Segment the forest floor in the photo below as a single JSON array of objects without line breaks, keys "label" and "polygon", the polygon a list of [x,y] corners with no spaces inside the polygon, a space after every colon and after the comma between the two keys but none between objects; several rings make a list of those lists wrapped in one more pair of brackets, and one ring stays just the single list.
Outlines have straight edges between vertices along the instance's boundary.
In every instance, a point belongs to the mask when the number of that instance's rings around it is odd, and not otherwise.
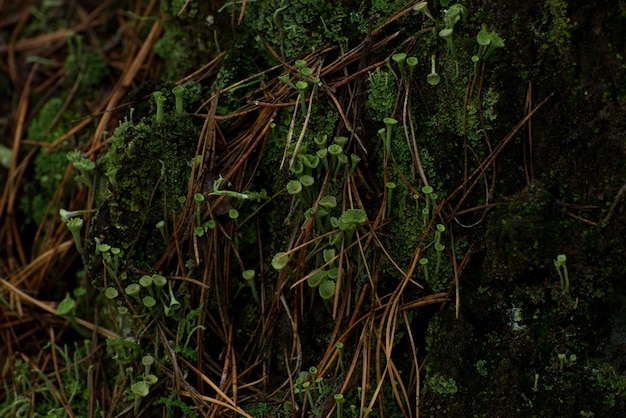
[{"label": "forest floor", "polygon": [[209,1],[68,1],[0,2],[0,186],[0,358],[4,391],[0,396],[0,416],[93,417],[97,416],[392,417],[559,417],[626,416],[626,216],[624,197],[626,190],[626,1],[551,0],[503,5],[492,0],[371,1],[289,0]]}]

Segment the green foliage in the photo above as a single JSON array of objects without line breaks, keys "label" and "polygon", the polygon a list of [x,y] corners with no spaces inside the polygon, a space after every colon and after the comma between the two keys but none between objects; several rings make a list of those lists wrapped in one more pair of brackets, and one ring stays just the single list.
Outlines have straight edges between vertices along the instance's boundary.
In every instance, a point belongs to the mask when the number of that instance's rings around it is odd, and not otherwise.
[{"label": "green foliage", "polygon": [[548,0],[543,3],[543,15],[542,24],[545,31],[542,35],[547,43],[545,46],[546,50],[550,44],[555,45],[559,55],[562,59],[567,59],[571,45],[572,31],[576,25],[568,16],[568,0]]},{"label": "green foliage", "polygon": [[15,360],[11,367],[7,370],[8,358],[4,370],[8,371],[3,380],[3,386],[6,395],[0,405],[0,416],[7,417],[23,417],[31,415],[38,416],[65,416],[65,408],[58,397],[59,389],[58,385],[62,385],[66,404],[70,406],[74,412],[81,413],[88,410],[91,401],[95,407],[94,414],[98,415],[104,413],[97,399],[91,399],[92,395],[89,391],[90,369],[84,365],[89,363],[90,347],[89,342],[85,340],[84,344],[76,344],[72,347],[47,344],[43,349],[55,351],[59,365],[58,380],[50,378],[48,374],[38,369],[33,369],[30,364],[21,360]]},{"label": "green foliage", "polygon": [[167,397],[162,397],[158,399],[155,403],[155,405],[165,405],[166,409],[166,418],[172,418],[178,416],[174,410],[179,410],[183,416],[190,418],[197,418],[198,414],[193,410],[191,406],[187,405],[181,398],[177,397],[177,391],[172,391]]},{"label": "green foliage", "polygon": [[451,378],[447,378],[439,374],[433,375],[435,376],[427,377],[426,384],[426,390],[431,390],[436,393],[443,395],[450,394],[455,394],[458,390],[455,380]]},{"label": "green foliage", "polygon": [[383,23],[386,19],[394,14],[407,5],[407,2],[403,0],[395,0],[391,1],[387,0],[373,0],[368,11],[367,7],[370,3],[362,2],[358,13],[356,13],[351,17],[358,23],[358,27],[361,34],[366,34],[370,28],[369,19],[370,15],[373,19],[373,28],[377,27]]},{"label": "green foliage", "polygon": [[205,327],[196,325],[196,320],[198,316],[202,311],[202,306],[199,306],[198,308],[191,310],[179,324],[178,330],[181,337],[184,338],[184,342],[176,344],[175,348],[175,352],[179,353],[189,360],[194,361],[197,359],[196,351],[189,346],[191,338],[196,330],[201,329],[204,331]]},{"label": "green foliage", "polygon": [[[174,81],[194,70],[207,62],[206,57],[214,55],[221,48],[217,44],[216,32],[212,29],[212,25],[206,20],[210,12],[210,6],[202,2],[181,0],[174,0],[160,2],[163,15],[163,24],[164,30],[163,34],[156,44],[155,49],[156,54],[163,58],[163,78],[168,81]],[[202,42],[196,42],[197,39],[202,39]]]},{"label": "green foliage", "polygon": [[249,3],[250,12],[246,17],[252,17],[251,25],[258,33],[262,33],[273,48],[287,59],[293,58],[305,52],[310,52],[328,43],[335,44],[345,40],[350,28],[346,12],[342,4],[325,0],[306,0],[295,2],[284,0],[279,0],[275,2],[260,1],[255,3]]},{"label": "green foliage", "polygon": [[[198,132],[187,114],[176,115],[173,108],[174,100],[170,91],[162,91],[163,96],[171,98],[166,103],[162,122],[156,121],[154,117],[146,116],[136,123],[128,119],[115,130],[111,143],[111,147],[101,159],[108,184],[102,196],[106,203],[106,218],[102,218],[103,212],[99,211],[96,220],[96,226],[101,228],[113,226],[117,234],[110,234],[107,243],[126,252],[138,236],[143,237],[143,247],[136,247],[139,252],[139,257],[145,257],[143,262],[150,262],[150,253],[154,257],[154,251],[144,252],[146,245],[152,246],[152,237],[159,232],[150,228],[141,228],[145,225],[154,225],[163,218],[163,214],[181,210],[181,203],[178,197],[186,195],[188,177],[191,169],[188,163],[194,156]],[[196,97],[198,93],[191,90],[191,96]]]},{"label": "green foliage", "polygon": [[42,140],[47,132],[50,137],[58,137],[65,133],[60,130],[55,132],[48,132],[50,126],[59,113],[63,104],[62,99],[56,97],[50,99],[41,109],[30,123],[28,129],[28,138],[35,140]]},{"label": "green foliage", "polygon": [[387,71],[378,68],[368,74],[368,80],[369,86],[366,107],[370,116],[376,120],[381,120],[392,114],[398,92],[395,80]]},{"label": "green foliage", "polygon": [[[25,216],[25,223],[39,224],[43,219],[51,201],[61,183],[63,175],[67,166],[66,151],[59,149],[50,150],[42,148],[37,152],[34,162],[34,174],[33,181],[26,184],[24,188],[24,193],[20,201],[20,207]],[[51,98],[42,108],[30,124],[28,130],[28,138],[33,140],[44,141],[50,144],[67,132],[76,116],[72,111],[65,111],[58,120],[56,124],[52,126],[62,108],[64,102],[59,98]],[[62,193],[61,204],[67,197],[67,193]],[[51,213],[55,212],[56,208],[51,208]]]},{"label": "green foliage", "polygon": [[602,391],[604,395],[603,403],[608,406],[613,408],[616,404],[617,400],[624,400],[626,397],[626,377],[614,370],[612,366],[608,365],[605,365],[601,367],[592,369],[592,383],[598,386]]},{"label": "green foliage", "polygon": [[67,57],[64,66],[64,70],[67,77],[72,83],[76,80],[80,81],[81,88],[85,91],[87,91],[100,83],[109,73],[107,64],[98,53],[86,49],[83,45],[83,35],[72,34],[68,36],[67,44],[70,52]]}]

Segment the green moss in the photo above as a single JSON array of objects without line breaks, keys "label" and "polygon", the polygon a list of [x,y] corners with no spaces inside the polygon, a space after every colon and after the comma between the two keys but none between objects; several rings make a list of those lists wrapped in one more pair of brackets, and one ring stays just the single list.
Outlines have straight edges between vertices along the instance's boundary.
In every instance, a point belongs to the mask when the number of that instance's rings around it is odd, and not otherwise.
[{"label": "green moss", "polygon": [[[67,150],[57,149],[50,151],[46,148],[42,148],[37,152],[34,162],[34,170],[33,181],[25,184],[24,193],[20,200],[20,209],[25,215],[25,223],[39,224],[46,214],[48,207],[60,185],[68,163],[66,156]],[[53,127],[52,122],[56,119],[64,102],[59,98],[52,98],[44,105],[29,126],[28,133],[29,139],[52,143],[66,133],[70,128],[72,122],[77,119],[77,115],[69,110],[64,113]],[[68,197],[66,192],[61,195],[60,204]],[[54,206],[50,213],[56,212]]]},{"label": "green moss", "polygon": [[[112,139],[110,148],[100,162],[103,167],[104,175],[108,181],[103,195],[104,201],[99,210],[90,234],[92,239],[99,238],[102,242],[121,249],[126,253],[132,246],[136,254],[131,256],[145,267],[149,267],[159,255],[157,242],[162,242],[159,231],[153,226],[173,212],[180,212],[182,205],[178,198],[186,196],[190,169],[189,163],[194,157],[199,130],[192,122],[188,114],[175,115],[173,98],[168,101],[162,123],[157,122],[154,116],[143,117],[137,124],[127,120],[116,129]],[[197,93],[192,85],[188,87],[190,97],[196,97]],[[163,93],[171,97],[171,92],[164,90]]]},{"label": "green moss", "polygon": [[576,25],[568,16],[568,0],[546,0],[543,6],[543,16],[542,23],[546,31],[543,35],[548,44],[544,45],[547,49],[550,43],[555,46],[560,57],[564,59],[568,59],[571,44],[572,32]]},{"label": "green moss", "polygon": [[366,105],[369,114],[374,120],[381,121],[385,118],[392,115],[398,92],[395,80],[387,71],[378,68],[368,74],[368,93]]},{"label": "green moss", "polygon": [[210,21],[213,15],[209,3],[192,1],[188,3],[183,14],[177,16],[187,1],[174,0],[170,2],[164,1],[162,5],[164,33],[155,46],[155,51],[163,60],[163,78],[168,81],[174,81],[207,63],[220,50],[220,46],[216,42],[216,33]]},{"label": "green moss", "polygon": [[83,39],[82,35],[70,35],[67,42],[70,53],[68,55],[64,64],[64,69],[66,76],[66,83],[70,85],[74,84],[77,80],[80,81],[81,91],[89,95],[94,86],[98,85],[109,73],[107,64],[100,55],[90,48],[83,45]]},{"label": "green moss", "polygon": [[251,18],[251,26],[266,39],[277,52],[286,59],[291,59],[303,53],[313,51],[327,43],[335,44],[346,39],[350,31],[351,27],[343,4],[324,0],[307,0],[296,2],[292,2],[285,0],[279,0],[275,2],[263,1],[247,4],[246,18]]}]

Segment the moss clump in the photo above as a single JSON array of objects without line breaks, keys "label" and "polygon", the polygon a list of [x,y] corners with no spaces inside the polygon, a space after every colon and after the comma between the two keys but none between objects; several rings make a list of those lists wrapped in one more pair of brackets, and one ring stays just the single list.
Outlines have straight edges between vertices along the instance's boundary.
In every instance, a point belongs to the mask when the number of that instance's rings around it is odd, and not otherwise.
[{"label": "moss clump", "polygon": [[336,43],[341,40],[347,40],[346,35],[350,26],[347,13],[343,4],[324,0],[306,0],[295,2],[284,0],[273,2],[262,1],[255,3],[249,3],[250,13],[246,9],[246,17],[251,16],[253,20],[250,24],[258,33],[262,33],[269,43],[283,58],[288,59],[295,57],[303,53],[313,51],[327,43]]},{"label": "moss clump", "polygon": [[213,16],[209,2],[189,2],[178,0],[169,1],[162,1],[161,10],[164,16],[163,21],[164,33],[155,46],[155,51],[163,60],[163,78],[169,81],[173,81],[200,67],[219,51],[220,47],[216,42],[215,32],[212,23]]},{"label": "moss clump", "polygon": [[[96,238],[102,242],[121,249],[126,253],[132,246],[136,253],[132,258],[141,261],[142,267],[149,267],[155,260],[158,255],[155,243],[162,242],[159,231],[153,225],[175,212],[179,212],[182,207],[181,198],[186,196],[190,171],[190,162],[194,158],[199,131],[186,113],[177,114],[173,108],[173,100],[169,100],[169,110],[164,112],[162,121],[157,121],[155,116],[144,117],[137,123],[127,120],[117,128],[111,141],[111,147],[99,163],[104,166],[103,173],[107,181],[101,193],[104,200],[98,211],[95,221],[90,233],[91,242]],[[194,93],[194,86],[190,86],[189,91]]]},{"label": "moss clump", "polygon": [[369,73],[368,78],[369,87],[366,107],[370,116],[375,120],[381,120],[392,115],[398,92],[395,80],[388,71],[384,71],[378,68],[374,71]]}]

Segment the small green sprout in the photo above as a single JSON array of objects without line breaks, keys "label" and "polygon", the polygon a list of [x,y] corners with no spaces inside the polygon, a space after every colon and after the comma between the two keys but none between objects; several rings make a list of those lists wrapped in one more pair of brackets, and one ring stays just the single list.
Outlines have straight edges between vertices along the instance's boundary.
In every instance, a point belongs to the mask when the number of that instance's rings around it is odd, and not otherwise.
[{"label": "small green sprout", "polygon": [[142,363],[144,366],[144,376],[149,375],[151,367],[154,363],[154,359],[151,355],[147,355],[142,357]]},{"label": "small green sprout", "polygon": [[313,185],[315,181],[313,177],[310,175],[305,175],[307,174],[303,175],[298,179],[304,188],[309,188]]},{"label": "small green sprout", "polygon": [[481,29],[477,35],[476,40],[477,38],[477,43],[482,47],[486,48],[491,42],[491,36],[490,36],[488,31],[487,30],[486,24],[482,24],[482,25]]},{"label": "small green sprout", "polygon": [[245,192],[238,192],[227,190],[220,190],[221,185],[224,180],[225,179],[221,176],[213,182],[213,192],[209,193],[209,195],[214,196],[219,196],[224,195],[235,198],[241,200],[253,200],[258,202],[262,200],[267,198],[267,192],[263,189],[259,192],[243,191]]},{"label": "small green sprout", "polygon": [[109,299],[113,299],[117,298],[119,294],[118,290],[113,287],[108,287],[105,292],[105,297]]},{"label": "small green sprout", "polygon": [[344,236],[348,245],[351,243],[353,234],[356,229],[364,224],[367,220],[367,215],[363,210],[359,209],[348,209],[339,217],[338,222],[338,226],[340,230],[344,233]]},{"label": "small green sprout", "polygon": [[163,220],[161,220],[155,224],[155,227],[160,231],[162,238],[165,243],[167,242],[167,239],[165,231],[165,221]]},{"label": "small green sprout", "polygon": [[167,317],[171,317],[174,313],[181,309],[182,305],[181,304],[176,298],[173,292],[172,283],[171,281],[168,282],[169,298],[169,306],[166,307],[165,312]]},{"label": "small green sprout", "polygon": [[141,286],[140,285],[136,283],[132,283],[125,288],[125,293],[129,296],[130,296],[134,299],[139,303],[141,303],[141,298],[140,300],[139,294],[141,290]]},{"label": "small green sprout", "polygon": [[83,215],[88,213],[92,213],[96,211],[96,209],[88,210],[86,210],[68,211],[64,209],[60,209],[59,211],[59,215],[60,215],[62,221],[67,223],[70,218],[73,218],[77,216]]},{"label": "small green sprout", "polygon": [[230,208],[228,212],[229,218],[234,220],[239,218],[239,212],[237,209],[233,208]]},{"label": "small green sprout", "polygon": [[337,342],[335,346],[336,346],[337,351],[338,355],[338,360],[341,371],[343,373],[345,372],[344,367],[343,358],[343,354],[344,344],[341,342]]},{"label": "small green sprout", "polygon": [[140,286],[148,290],[150,295],[153,296],[154,292],[152,286],[153,283],[152,276],[147,275],[143,275],[140,279],[139,282]]},{"label": "small green sprout", "polygon": [[424,272],[425,280],[427,282],[429,281],[429,277],[428,266],[429,260],[426,258],[424,257],[419,260],[420,266],[421,264]]},{"label": "small green sprout", "polygon": [[294,163],[290,169],[290,170],[294,175],[299,176],[303,174],[304,172],[304,166],[303,162],[299,159],[298,159],[294,161]]},{"label": "small green sprout", "polygon": [[437,261],[435,270],[435,274],[437,275],[439,271],[443,252],[445,250],[445,246],[444,245],[440,243],[436,243],[435,245],[435,249],[437,253]]},{"label": "small green sprout", "polygon": [[81,232],[83,224],[83,220],[80,218],[71,218],[66,221],[66,225],[70,231],[73,237],[76,247],[80,254],[84,257],[85,253],[82,246],[81,237]]},{"label": "small green sprout", "polygon": [[336,143],[328,146],[328,152],[331,156],[332,159],[335,166],[334,177],[336,177],[338,173],[341,166],[347,162],[347,158],[343,152],[343,147]]},{"label": "small green sprout", "polygon": [[387,198],[387,216],[391,216],[392,210],[392,199],[393,191],[396,187],[396,183],[392,182],[387,182],[386,185],[388,191]]},{"label": "small green sprout", "polygon": [[343,418],[343,405],[345,402],[344,396],[341,394],[335,394],[334,397],[337,407],[336,413],[337,418]]},{"label": "small green sprout", "polygon": [[82,334],[86,332],[76,321],[74,315],[74,311],[76,306],[76,302],[68,293],[64,299],[58,304],[56,310],[57,314],[64,317],[68,319],[75,330]]},{"label": "small green sprout", "polygon": [[427,80],[430,85],[434,86],[438,85],[440,81],[440,77],[436,72],[436,57],[434,53],[431,57],[431,73],[427,75]]},{"label": "small green sprout", "polygon": [[471,58],[472,63],[474,64],[473,69],[473,74],[476,74],[477,72],[478,67],[478,63],[480,60],[479,56],[475,55],[474,54]]},{"label": "small green sprout", "polygon": [[554,259],[554,264],[557,270],[558,276],[559,274],[561,288],[564,295],[568,294],[570,289],[570,284],[566,262],[567,258],[565,254],[559,254],[555,260]]},{"label": "small green sprout", "polygon": [[446,28],[454,29],[455,24],[461,20],[465,20],[468,14],[467,8],[461,4],[458,3],[453,5],[448,9],[444,11],[444,23]]},{"label": "small green sprout", "polygon": [[337,144],[333,144],[328,147],[328,153],[334,158],[343,153],[343,149],[341,145]]},{"label": "small green sprout", "polygon": [[156,122],[158,123],[162,123],[164,118],[164,104],[166,100],[165,96],[159,91],[155,91],[153,94],[157,108],[156,117]]},{"label": "small green sprout", "polygon": [[426,207],[421,210],[422,214],[422,216],[423,226],[425,227],[428,225],[430,217],[430,211],[428,207]]},{"label": "small green sprout", "polygon": [[163,276],[159,274],[153,274],[152,279],[153,284],[154,284],[157,289],[162,289],[167,283],[167,279]]},{"label": "small green sprout", "polygon": [[336,250],[333,248],[328,248],[323,251],[323,258],[325,262],[326,263],[330,263],[332,267],[332,265],[331,260],[335,258],[336,254]]},{"label": "small green sprout", "polygon": [[418,58],[413,56],[407,58],[406,62],[409,68],[409,78],[412,78],[413,76],[414,70],[416,66],[418,63]]},{"label": "small green sprout", "polygon": [[287,192],[291,195],[300,195],[301,192],[303,187],[301,182],[298,180],[291,180],[287,185],[286,190],[287,188]]},{"label": "small green sprout", "polygon": [[315,406],[312,395],[310,385],[311,387],[311,382],[307,381],[303,383],[302,384],[302,389],[306,394],[310,407],[313,409]]},{"label": "small green sprout", "polygon": [[308,82],[301,80],[300,80],[296,82],[296,89],[298,90],[299,94],[301,109],[304,115],[307,111],[306,106],[306,90],[308,86]]},{"label": "small green sprout", "polygon": [[144,376],[144,380],[148,385],[152,385],[158,382],[158,378],[156,375],[152,374],[148,374]]},{"label": "small green sprout", "polygon": [[404,76],[404,66],[406,59],[406,53],[397,53],[391,56],[394,62],[398,65],[401,75],[402,76]]},{"label": "small green sprout", "polygon": [[309,368],[310,381],[315,382],[316,377],[318,370],[316,367],[313,366]]},{"label": "small green sprout", "polygon": [[181,85],[180,85],[173,88],[172,91],[175,97],[175,104],[176,114],[180,116],[184,114],[183,96],[184,96],[185,91],[185,87]]},{"label": "small green sprout", "polygon": [[439,36],[444,39],[446,40],[452,56],[456,62],[457,58],[455,46],[452,37],[453,33],[453,29],[449,28],[444,28],[439,32]]},{"label": "small green sprout", "polygon": [[282,270],[287,264],[289,260],[289,256],[283,252],[278,252],[273,258],[271,263],[273,268],[277,270]]},{"label": "small green sprout", "polygon": [[320,200],[319,205],[321,206],[329,211],[336,207],[337,205],[337,201],[335,197],[336,196],[325,196]]},{"label": "small green sprout", "polygon": [[318,288],[323,282],[327,280],[328,276],[328,272],[325,270],[320,270],[307,278],[307,285],[312,288]]},{"label": "small green sprout", "polygon": [[196,204],[196,226],[201,226],[202,222],[201,223],[202,217],[202,203],[204,202],[205,198],[203,194],[201,193],[196,193],[194,196],[194,200]]},{"label": "small green sprout", "polygon": [[319,166],[321,160],[318,155],[303,154],[298,156],[298,158],[302,163],[304,170],[304,174],[312,175],[314,170]]},{"label": "small green sprout", "polygon": [[343,151],[343,147],[337,144],[333,144],[328,147],[328,152],[331,156],[335,164],[335,166],[339,166],[338,165],[337,159],[339,155],[342,155]]},{"label": "small green sprout", "polygon": [[306,79],[312,75],[313,71],[311,68],[305,67],[300,70],[300,75],[305,79]]},{"label": "small green sprout", "polygon": [[139,408],[142,398],[144,398],[148,395],[149,391],[149,384],[144,381],[140,381],[135,383],[131,386],[131,390],[134,395],[134,411],[135,417],[139,412]]},{"label": "small green sprout", "polygon": [[144,381],[140,381],[138,382],[137,382],[131,386],[131,391],[137,396],[141,397],[145,397],[148,395],[149,391],[149,385]]},{"label": "small green sprout", "polygon": [[147,295],[149,296],[145,296],[142,300],[142,302],[145,307],[150,308],[154,307],[156,305],[156,301],[154,297]]},{"label": "small green sprout", "polygon": [[445,226],[442,224],[438,224],[436,225],[435,236],[435,241],[434,239],[435,245],[439,243],[440,243],[441,236],[444,231],[445,233]]},{"label": "small green sprout", "polygon": [[90,174],[95,168],[95,163],[87,158],[82,157],[79,150],[69,151],[66,156],[67,160],[73,164],[75,168],[79,171],[79,175],[74,178],[75,182],[84,184],[91,189],[93,181]]},{"label": "small green sprout", "polygon": [[413,10],[418,13],[423,13],[425,16],[434,21],[435,20],[428,10],[428,2],[426,1],[421,1],[419,2],[413,6]]},{"label": "small green sprout", "polygon": [[255,280],[254,281],[255,277],[256,274],[254,270],[247,270],[243,272],[242,271],[242,276],[249,286],[252,292],[254,298],[257,303],[260,303],[259,297],[256,289]]},{"label": "small green sprout", "polygon": [[327,301],[328,300],[334,297],[335,293],[336,285],[334,281],[332,280],[325,280],[318,286],[318,291],[323,300]]},{"label": "small green sprout", "polygon": [[348,137],[342,136],[338,136],[334,138],[334,143],[339,145],[343,148],[348,142]]},{"label": "small green sprout", "polygon": [[424,193],[425,197],[426,205],[426,209],[428,209],[430,208],[429,203],[431,199],[430,195],[433,193],[434,189],[430,186],[427,185],[427,186],[422,187],[422,192]]},{"label": "small green sprout", "polygon": [[336,179],[341,169],[347,164],[348,158],[345,154],[341,153],[343,154],[338,155],[337,158],[337,163],[333,176]]},{"label": "small green sprout", "polygon": [[383,119],[383,121],[386,127],[385,146],[387,156],[391,155],[391,139],[393,126],[397,124],[398,122],[396,119],[389,117]]},{"label": "small green sprout", "polygon": [[307,60],[297,59],[294,64],[295,64],[296,68],[300,71],[304,68],[306,67],[307,61],[305,61]]},{"label": "small green sprout", "polygon": [[319,137],[315,137],[314,140],[315,144],[320,148],[318,149],[325,149],[327,141],[327,135],[323,135]]},{"label": "small green sprout", "polygon": [[351,163],[349,176],[353,176],[354,172],[355,172],[358,165],[361,160],[361,158],[356,154],[352,154],[350,155]]},{"label": "small green sprout", "polygon": [[278,76],[278,79],[289,86],[294,89],[297,89],[295,85],[290,81],[290,77],[289,74],[283,74],[280,76]]},{"label": "small green sprout", "polygon": [[57,309],[57,314],[61,316],[70,316],[73,314],[73,310],[76,304],[75,300],[68,293],[64,299],[58,304]]}]

